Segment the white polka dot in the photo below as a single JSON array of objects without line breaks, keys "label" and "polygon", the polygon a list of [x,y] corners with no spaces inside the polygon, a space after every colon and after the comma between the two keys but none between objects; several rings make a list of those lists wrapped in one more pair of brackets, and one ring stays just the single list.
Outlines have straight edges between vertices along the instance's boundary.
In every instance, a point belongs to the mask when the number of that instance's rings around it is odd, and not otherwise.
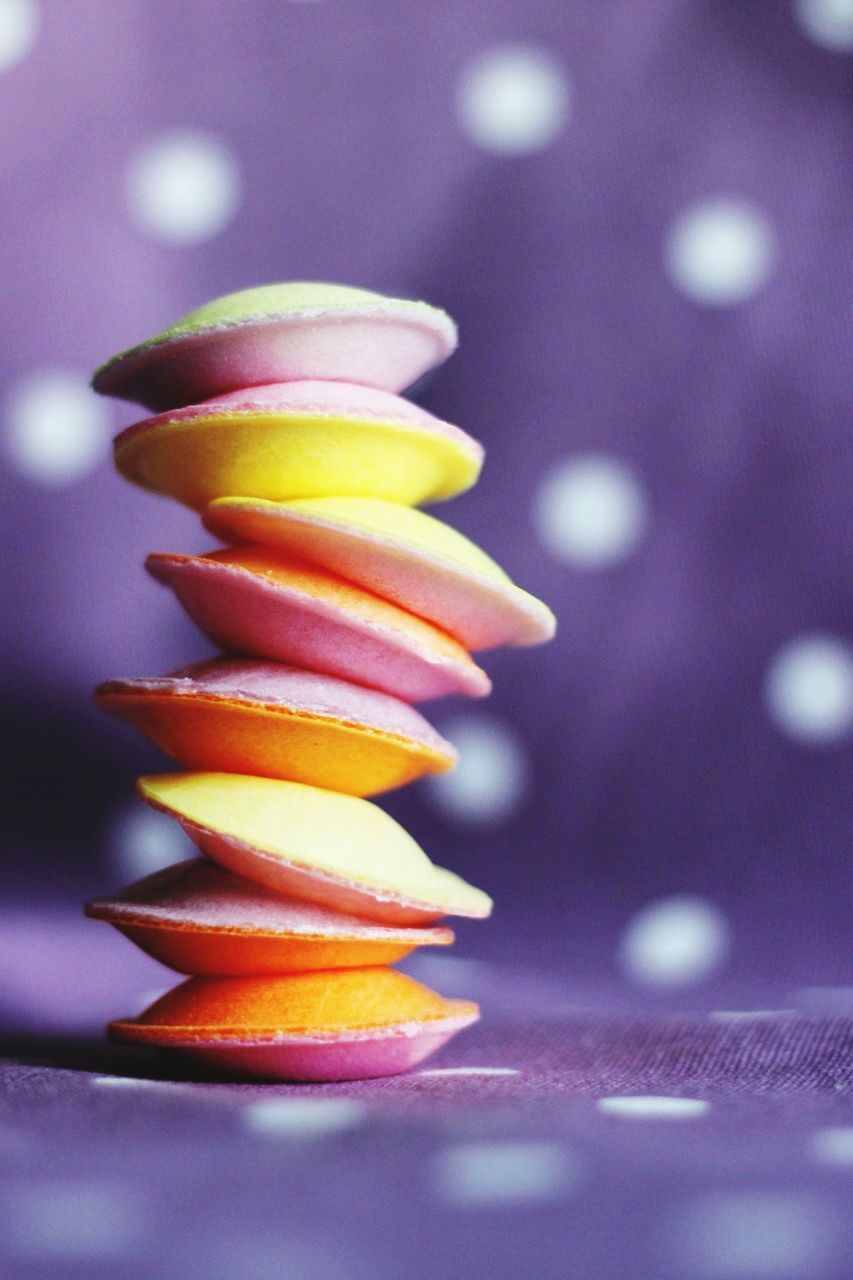
[{"label": "white polka dot", "polygon": [[700,1099],[646,1095],[627,1096],[620,1095],[600,1098],[596,1104],[598,1109],[607,1114],[633,1118],[675,1120],[698,1117],[707,1113],[710,1108],[710,1103]]},{"label": "white polka dot", "polygon": [[108,405],[92,392],[83,376],[71,370],[48,369],[25,375],[12,385],[5,406],[5,451],[9,462],[20,475],[30,481],[49,486],[71,483],[90,473],[110,456],[111,423]]},{"label": "white polka dot", "polygon": [[142,1089],[158,1087],[162,1082],[142,1078],[111,1076],[94,1076],[91,1080],[92,1085],[105,1088],[130,1089]]},{"label": "white polka dot", "polygon": [[811,1152],[817,1162],[828,1166],[839,1167],[853,1167],[853,1126],[824,1127],[813,1134],[811,1142]]},{"label": "white polka dot", "polygon": [[[177,1081],[152,1079],[139,1077],[93,1076],[90,1083],[98,1089],[125,1091],[153,1091],[173,1095],[188,1095],[195,1099],[204,1097],[211,1098],[211,1094],[204,1094],[197,1084],[191,1081]],[[144,1001],[139,1001],[137,1007],[139,1014],[153,1002],[152,998]],[[165,988],[156,994],[158,998],[174,987],[174,982],[170,988]]]},{"label": "white polka dot", "polygon": [[582,568],[602,568],[620,561],[631,553],[642,539],[648,520],[648,506],[645,494],[635,475],[619,459],[595,455],[582,455],[558,464],[548,472],[540,484],[534,499],[533,516],[534,526],[543,544],[557,559]]},{"label": "white polka dot", "polygon": [[723,961],[729,948],[729,931],[725,919],[719,910],[709,902],[697,897],[675,895],[652,903],[641,909],[628,924],[621,941],[620,956],[623,965],[630,977],[641,984],[657,987],[676,987],[697,982],[709,976]]},{"label": "white polka dot", "polygon": [[466,1076],[483,1077],[499,1077],[516,1076],[520,1074],[518,1069],[503,1067],[486,1067],[468,1066],[465,1067],[424,1069],[416,1073],[419,1077],[462,1077]]},{"label": "white polka dot", "polygon": [[19,1257],[63,1261],[109,1258],[124,1253],[142,1240],[145,1229],[145,1217],[142,1206],[134,1194],[127,1189],[110,1183],[92,1183],[52,1182],[11,1188],[4,1191],[0,1207],[4,1221],[4,1244]]},{"label": "white polka dot", "polygon": [[768,713],[778,728],[796,740],[812,745],[836,742],[844,738],[853,726],[853,652],[847,643],[831,635],[809,634],[793,639],[776,654],[768,669],[765,682],[765,697]]},{"label": "white polka dot", "polygon": [[555,139],[568,119],[571,107],[569,82],[561,64],[548,51],[525,45],[507,45],[492,49],[476,57],[463,71],[457,94],[457,114],[462,129],[474,143],[486,151],[506,155],[535,152],[545,147]]},{"label": "white polka dot", "polygon": [[355,1100],[344,1098],[274,1098],[252,1103],[244,1109],[243,1117],[246,1127],[254,1133],[291,1138],[308,1138],[342,1131],[353,1127],[363,1121],[366,1115],[366,1108]]},{"label": "white polka dot", "polygon": [[178,129],[162,134],[144,147],[130,164],[127,175],[127,196],[131,214],[140,228],[154,239],[176,246],[195,245],[215,237],[231,222],[240,204],[242,183],[239,168],[230,151],[216,138],[200,131]]},{"label": "white polka dot", "polygon": [[665,246],[665,264],[672,283],[692,300],[708,306],[726,306],[745,301],[760,289],[769,276],[775,255],[775,236],[764,214],[745,201],[727,198],[713,198],[695,203],[680,214],[668,230]]},{"label": "white polka dot", "polygon": [[817,1276],[834,1256],[838,1243],[838,1222],[831,1210],[818,1199],[805,1193],[744,1191],[712,1194],[683,1206],[663,1223],[662,1240],[680,1276],[688,1274],[713,1280],[785,1280]]},{"label": "white polka dot", "polygon": [[485,1207],[548,1200],[573,1191],[581,1180],[577,1158],[563,1146],[547,1142],[494,1141],[462,1143],[443,1152],[434,1160],[432,1170],[434,1190],[444,1199],[469,1207]]},{"label": "white polka dot", "polygon": [[0,0],[0,72],[8,70],[20,63],[29,53],[35,42],[39,25],[39,11],[34,0]]},{"label": "white polka dot", "polygon": [[853,49],[853,0],[795,0],[795,13],[803,29],[814,41],[828,49],[836,51],[847,51]]},{"label": "white polka dot", "polygon": [[745,1011],[733,1010],[725,1010],[713,1011],[708,1014],[710,1020],[718,1022],[737,1022],[754,1020],[769,1021],[796,1016],[796,1011],[791,1009],[772,1009],[770,1010],[749,1010]]},{"label": "white polka dot", "polygon": [[111,841],[114,861],[119,874],[136,879],[199,854],[197,849],[175,821],[163,813],[135,804],[120,815],[114,825]]},{"label": "white polka dot", "polygon": [[459,762],[452,772],[430,777],[426,782],[435,801],[448,817],[459,822],[480,825],[498,824],[508,819],[522,804],[527,791],[530,769],[526,753],[522,745],[508,727],[494,717],[472,714],[443,727],[444,734],[459,750]]}]

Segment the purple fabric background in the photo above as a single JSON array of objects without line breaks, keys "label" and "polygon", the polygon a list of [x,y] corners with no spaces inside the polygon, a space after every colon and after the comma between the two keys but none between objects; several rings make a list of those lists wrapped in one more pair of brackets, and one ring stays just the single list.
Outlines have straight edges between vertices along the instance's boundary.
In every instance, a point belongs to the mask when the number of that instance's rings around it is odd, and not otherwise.
[{"label": "purple fabric background", "polygon": [[[839,1086],[849,1085],[849,1049],[825,1009],[843,1010],[850,976],[849,734],[818,743],[784,731],[768,712],[765,684],[775,656],[796,638],[820,632],[850,644],[850,53],[814,38],[815,4],[770,0],[608,0],[393,4],[388,0],[121,0],[43,0],[33,49],[0,77],[1,396],[4,441],[20,383],[53,367],[88,374],[96,364],[213,295],[277,278],[334,279],[435,300],[459,321],[461,349],[419,392],[424,404],[484,441],[488,461],[477,489],[437,513],[477,539],[559,615],[558,639],[546,649],[485,655],[496,689],[487,707],[427,706],[440,729],[486,712],[505,725],[527,762],[528,786],[505,817],[465,821],[421,783],[386,802],[431,854],[495,895],[493,922],[459,929],[459,954],[486,961],[484,1006],[495,1018],[442,1060],[523,1063],[529,1085],[467,1086],[450,1100],[456,1125],[473,1111],[488,1132],[541,1133],[539,1039],[557,1064],[546,1091],[761,1094],[766,1103],[732,1111],[695,1155],[690,1187],[814,1188],[792,1132],[840,1122]],[[0,686],[8,768],[3,773],[3,1018],[31,1036],[82,1035],[161,977],[135,970],[120,941],[66,918],[76,901],[132,878],[121,846],[135,773],[162,767],[156,751],[89,707],[89,688],[106,676],[157,674],[209,652],[168,596],[140,571],[146,551],[198,551],[210,545],[191,513],[119,483],[105,460],[64,486],[26,476],[6,446],[0,456],[2,610]],[[652,1246],[631,1271],[633,1231],[693,1157],[649,1146],[625,1151],[569,1105],[555,1131],[577,1124],[605,1171],[577,1221],[552,1204],[493,1237],[446,1209],[427,1232],[411,1181],[425,1138],[386,1119],[363,1150],[351,1134],[305,1180],[301,1206],[317,1205],[322,1180],[346,1221],[319,1263],[291,1253],[281,1274],[336,1274],[348,1241],[361,1240],[366,1275],[386,1251],[398,1274],[471,1273],[493,1274],[670,1275]],[[40,1054],[78,1074],[15,1066],[6,1078],[11,1134],[24,1107],[22,1159],[61,1180],[74,1174],[72,1154],[38,1155],[58,1124],[90,1176],[140,1178],[143,1198],[226,1205],[205,1183],[230,1176],[243,1186],[262,1157],[232,1156],[228,1126],[186,1095],[148,1105],[121,1093],[88,1110],[85,1053],[53,1041]],[[128,167],[150,140],[173,128],[203,129],[232,152],[243,180],[240,204],[220,234],[192,247],[161,244],[135,222],[125,196]],[[550,469],[589,451],[618,461],[640,485],[649,515],[638,545],[616,563],[588,569],[554,557],[538,538],[532,511]],[[544,51],[570,85],[570,118],[540,150],[501,156],[475,144],[458,122],[458,88],[471,61],[508,42]],[[720,197],[747,202],[773,234],[768,278],[735,305],[707,306],[674,284],[665,264],[668,235],[685,208]],[[797,1039],[801,1104],[771,1101],[792,1077],[743,1071],[761,1029],[744,1031],[745,1053],[721,1059],[702,1028],[686,1083],[649,1009],[743,1009],[797,1005],[815,1015]],[[692,984],[645,985],[619,961],[625,927],[644,905],[682,893],[701,898],[728,928],[726,953]],[[263,1195],[234,1213],[259,1238],[301,1218],[273,1203],[272,1187],[298,1176],[288,1155],[269,1155]],[[603,1020],[586,1030],[568,1010],[577,1005],[641,1016],[661,1069],[645,1073],[630,1036],[616,1049]],[[396,1207],[394,1244],[373,1202],[352,1197],[364,1170]],[[531,1033],[515,1033],[499,993],[536,970],[517,999],[535,1019]],[[831,1254],[787,1275],[846,1276],[833,1232]],[[589,1034],[598,1048],[581,1083],[573,1055]],[[169,1219],[170,1247],[187,1249],[190,1229]],[[364,1086],[377,1106],[407,1086]],[[172,1168],[191,1149],[192,1191]],[[131,406],[109,410],[116,428],[135,418]],[[423,1252],[413,1267],[402,1246],[415,1235]],[[320,1211],[310,1229],[328,1241],[332,1227]],[[744,1131],[764,1154],[737,1154]],[[535,1020],[561,1008],[550,1032]],[[766,1052],[778,1056],[783,1017]]]}]

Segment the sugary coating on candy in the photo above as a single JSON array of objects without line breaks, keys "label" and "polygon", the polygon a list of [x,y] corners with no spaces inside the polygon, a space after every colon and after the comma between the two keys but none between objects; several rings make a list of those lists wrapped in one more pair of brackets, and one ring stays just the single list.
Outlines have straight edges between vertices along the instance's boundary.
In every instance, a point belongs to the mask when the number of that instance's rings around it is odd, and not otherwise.
[{"label": "sugary coating on candy", "polygon": [[398,396],[349,384],[301,382],[251,388],[155,416],[127,428],[115,438],[115,465],[125,478],[143,487],[170,496],[197,510],[218,497],[235,495],[280,500],[341,494],[384,498],[405,504],[442,500],[464,491],[476,482],[484,459],[481,445],[457,427],[445,423]]},{"label": "sugary coating on candy", "polygon": [[338,971],[324,971],[260,978],[194,977],[162,996],[134,1021],[139,1025],[182,1031],[212,1039],[216,1037],[254,1039],[306,1036],[378,1030],[478,1012],[475,1004],[465,1001],[450,1001],[410,977],[382,965]]},{"label": "sugary coating on candy", "polygon": [[319,905],[279,894],[228,873],[206,859],[196,859],[154,873],[109,898],[97,899],[86,906],[87,915],[109,922],[155,958],[181,972],[196,974],[263,974],[393,963],[420,945],[449,945],[453,940],[452,930],[441,927],[416,929],[384,926]]},{"label": "sugary coating on candy", "polygon": [[311,379],[349,382],[394,391],[402,390],[453,352],[457,341],[456,325],[444,311],[422,302],[385,297],[372,291],[318,282],[289,282],[244,290],[204,304],[161,333],[117,355],[96,371],[92,385],[101,393],[138,401],[154,410],[175,407],[235,389],[275,382]]},{"label": "sugary coating on candy", "polygon": [[245,701],[260,706],[298,711],[355,725],[363,724],[384,732],[412,738],[452,754],[452,748],[414,707],[390,695],[325,674],[271,661],[229,656],[221,656],[186,665],[163,676],[104,682],[101,689],[115,685],[135,691],[166,692],[182,697],[206,696]]},{"label": "sugary coating on candy", "polygon": [[473,651],[503,644],[527,645],[541,643],[554,636],[555,618],[545,604],[515,585],[495,561],[457,530],[421,511],[375,498],[332,497],[294,500],[282,503],[239,497],[217,499],[204,511],[204,524],[213,533],[227,542],[251,542],[303,557],[373,591],[444,628]]},{"label": "sugary coating on candy", "polygon": [[403,785],[427,772],[442,772],[454,766],[456,752],[413,707],[392,696],[332,676],[262,660],[222,657],[189,666],[163,677],[105,681],[96,691],[96,701],[106,710],[134,724],[169,755],[191,770],[232,772],[294,780],[356,795],[372,795]]},{"label": "sugary coating on candy", "polygon": [[480,1016],[476,1003],[446,999],[411,979],[388,968],[368,967],[263,978],[194,977],[163,997],[137,1019],[112,1023],[109,1030],[115,1039],[180,1050],[210,1069],[254,1078],[311,1082],[360,1079],[395,1074],[415,1065]]},{"label": "sugary coating on candy", "polygon": [[371,939],[422,944],[445,944],[453,940],[452,931],[444,927],[418,928],[390,927],[315,903],[289,897],[236,876],[202,857],[173,865],[142,878],[108,898],[97,899],[87,905],[87,915],[105,920],[168,925],[202,930],[253,933],[321,939]]},{"label": "sugary coating on candy", "polygon": [[141,799],[176,818],[202,851],[230,871],[273,889],[350,912],[367,919],[404,924],[422,924],[448,914],[485,918],[492,908],[489,897],[453,873],[434,865],[412,837],[385,812],[369,801],[291,782],[221,773],[180,773],[140,778],[138,788]]},{"label": "sugary coating on candy", "polygon": [[477,666],[459,642],[430,623],[324,569],[262,547],[240,545],[198,557],[160,554],[149,556],[145,566],[159,580],[172,588],[195,623],[216,643],[226,649],[281,661],[341,677],[414,702],[453,693],[484,697],[491,687],[488,675]]}]

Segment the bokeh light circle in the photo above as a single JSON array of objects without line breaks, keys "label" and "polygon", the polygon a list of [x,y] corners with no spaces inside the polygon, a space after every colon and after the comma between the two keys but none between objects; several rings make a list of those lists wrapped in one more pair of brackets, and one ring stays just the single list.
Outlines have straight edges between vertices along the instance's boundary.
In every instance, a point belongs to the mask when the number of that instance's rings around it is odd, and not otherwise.
[{"label": "bokeh light circle", "polygon": [[853,49],[853,0],[795,0],[794,11],[801,26],[809,37],[823,47],[834,51],[843,52]]},{"label": "bokeh light circle", "polygon": [[721,197],[696,202],[683,211],[669,227],[665,242],[665,266],[670,279],[677,289],[690,299],[706,306],[728,306],[746,301],[760,290],[770,276],[775,256],[775,235],[765,215],[747,201]]},{"label": "bokeh light circle", "polygon": [[432,776],[427,781],[433,799],[444,815],[461,824],[492,825],[509,819],[521,806],[526,796],[530,774],[530,766],[525,748],[509,727],[491,714],[468,714],[442,727],[444,734],[457,747],[460,761],[452,772]]},{"label": "bokeh light circle", "polygon": [[709,977],[721,966],[729,949],[729,930],[725,918],[718,908],[703,898],[687,895],[674,895],[648,904],[635,914],[624,931],[620,946],[620,958],[623,968],[633,981],[648,987],[672,988],[690,985]]},{"label": "bokeh light circle", "polygon": [[110,454],[111,420],[107,404],[93,393],[84,375],[69,369],[42,369],[25,375],[12,384],[6,400],[4,444],[8,462],[19,475],[30,481],[47,486],[57,486],[71,483],[89,474],[106,460]]},{"label": "bokeh light circle", "polygon": [[242,183],[240,169],[232,153],[218,138],[200,130],[176,129],[164,133],[148,142],[133,159],[127,171],[126,190],[131,216],[142,231],[155,240],[174,246],[190,246],[210,240],[224,230],[233,219],[241,203]]},{"label": "bokeh light circle", "polygon": [[29,54],[35,43],[39,26],[39,8],[34,0],[0,0],[0,73],[10,70],[21,62]]},{"label": "bokeh light circle", "polygon": [[541,542],[556,559],[581,568],[603,568],[626,558],[642,540],[648,521],[648,502],[644,488],[632,470],[618,458],[589,454],[567,459],[553,467],[542,479],[534,496],[533,523]]},{"label": "bokeh light circle", "polygon": [[457,115],[462,130],[481,150],[504,155],[514,155],[540,151],[556,138],[569,118],[571,103],[571,93],[567,75],[559,61],[546,50],[526,45],[504,45],[481,53],[466,66],[460,80],[457,95]]},{"label": "bokeh light circle", "polygon": [[790,641],[772,659],[765,677],[765,703],[772,722],[791,738],[804,743],[818,745],[838,742],[848,736],[853,726],[853,649],[844,641],[832,635],[815,633],[800,636]]}]

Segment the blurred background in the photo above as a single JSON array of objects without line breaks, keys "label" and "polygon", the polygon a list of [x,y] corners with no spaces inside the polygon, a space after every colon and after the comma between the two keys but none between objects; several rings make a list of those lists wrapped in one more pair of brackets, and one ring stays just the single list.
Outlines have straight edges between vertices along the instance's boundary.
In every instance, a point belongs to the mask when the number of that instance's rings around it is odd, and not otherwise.
[{"label": "blurred background", "polygon": [[[102,1017],[95,988],[114,964],[152,965],[98,925],[77,922],[80,902],[187,854],[179,831],[132,800],[135,774],[168,767],[153,747],[93,709],[90,689],[105,677],[160,674],[211,652],[174,602],[140,567],[147,551],[205,551],[212,544],[192,513],[120,482],[111,469],[110,436],[142,413],[96,399],[87,384],[94,366],[215,295],[276,279],[328,279],[431,300],[459,322],[461,350],[415,393],[430,410],[481,439],[488,453],[481,484],[437,513],[474,538],[559,615],[558,639],[547,648],[485,655],[495,692],[486,705],[445,701],[422,708],[463,753],[457,773],[388,797],[387,805],[439,863],[451,866],[497,898],[492,922],[459,929],[461,956],[551,972],[564,989],[630,1004],[832,999],[849,976],[849,754],[853,701],[849,409],[851,4],[845,0],[599,0],[402,4],[368,0],[0,0],[0,319],[0,438],[3,754],[0,997],[12,1023]],[[79,937],[91,938],[92,975],[75,969]]]}]

